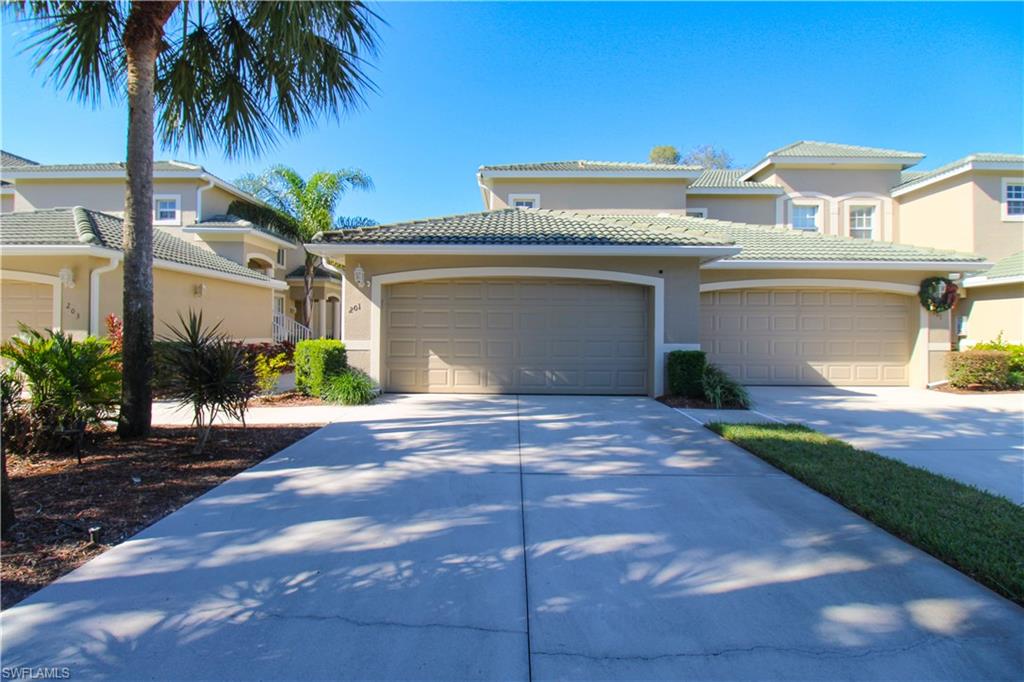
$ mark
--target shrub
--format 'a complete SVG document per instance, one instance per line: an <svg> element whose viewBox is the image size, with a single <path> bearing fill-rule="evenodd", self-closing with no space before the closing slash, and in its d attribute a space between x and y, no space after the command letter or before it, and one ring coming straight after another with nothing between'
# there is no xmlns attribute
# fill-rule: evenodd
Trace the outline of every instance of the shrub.
<svg viewBox="0 0 1024 682"><path fill-rule="evenodd" d="M275 356L283 354L285 357L285 366L290 367L293 363L295 344L290 341L275 342L248 343L244 344L247 351L253 355L260 355Z"/></svg>
<svg viewBox="0 0 1024 682"><path fill-rule="evenodd" d="M345 372L327 379L322 397L325 401L347 405L361 405L371 402L377 394L377 388L372 379L362 371L351 368Z"/></svg>
<svg viewBox="0 0 1024 682"><path fill-rule="evenodd" d="M725 407L748 408L751 402L748 392L744 387L733 379L725 372L714 364L707 364L703 370L702 379L703 397L717 409Z"/></svg>
<svg viewBox="0 0 1024 682"><path fill-rule="evenodd" d="M694 398L702 396L702 375L707 364L705 352L701 351L673 351L668 354L666 366L669 394Z"/></svg>
<svg viewBox="0 0 1024 682"><path fill-rule="evenodd" d="M29 413L32 431L30 449L59 447L67 442L67 435L61 431L76 431L81 435L86 428L113 416L120 396L120 355L111 351L107 341L91 337L76 341L62 331L46 330L46 335L22 325L21 334L3 345L0 355L10 360L26 382L29 390Z"/></svg>
<svg viewBox="0 0 1024 682"><path fill-rule="evenodd" d="M307 395L321 396L324 392L326 380L343 373L347 366L345 347L341 341L329 339L314 339L297 342L295 349L295 376L297 389Z"/></svg>
<svg viewBox="0 0 1024 682"><path fill-rule="evenodd" d="M1007 379L1007 387L1014 390L1020 390L1024 389L1024 372L1011 370L1008 374Z"/></svg>
<svg viewBox="0 0 1024 682"><path fill-rule="evenodd" d="M974 345L971 350L1003 351L1010 354L1008 366L1011 372L1020 372L1024 373L1024 344L1017 344L1007 343L1003 338L1002 331L995 340Z"/></svg>
<svg viewBox="0 0 1024 682"><path fill-rule="evenodd" d="M1010 353L1003 351L979 350L969 350L948 355L947 365L950 385L957 388L979 387L993 389L1005 388L1008 382Z"/></svg>
<svg viewBox="0 0 1024 682"><path fill-rule="evenodd" d="M276 387L282 372L288 365L285 353L280 353L276 355L259 354L255 356L254 363L254 369L258 388L261 394L269 394L273 392Z"/></svg>
<svg viewBox="0 0 1024 682"><path fill-rule="evenodd" d="M190 311L186 320L179 314L180 327L170 327L173 336L160 344L160 360L174 369L163 376L164 384L161 388L164 395L184 406L191 406L194 416L193 424L199 432L193 454L200 454L205 446L213 424L221 413L243 422L249 401L257 391L256 375L249 355L244 348L219 331L220 323L208 328L203 325L202 312Z"/></svg>
<svg viewBox="0 0 1024 682"><path fill-rule="evenodd" d="M123 322L115 315L112 313L105 318L105 323L108 334L107 339L111 351L120 354L123 346Z"/></svg>

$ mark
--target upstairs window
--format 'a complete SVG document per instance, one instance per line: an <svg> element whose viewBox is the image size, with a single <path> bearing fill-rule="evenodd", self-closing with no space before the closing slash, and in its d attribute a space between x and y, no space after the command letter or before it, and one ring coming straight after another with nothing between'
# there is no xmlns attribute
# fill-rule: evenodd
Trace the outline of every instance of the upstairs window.
<svg viewBox="0 0 1024 682"><path fill-rule="evenodd" d="M176 225L181 225L180 206L180 196L176 195L154 195L154 220L155 224Z"/></svg>
<svg viewBox="0 0 1024 682"><path fill-rule="evenodd" d="M286 263L286 251L282 248L278 248L276 254L276 262L278 266L284 267Z"/></svg>
<svg viewBox="0 0 1024 682"><path fill-rule="evenodd" d="M1003 219L1007 220L1024 221L1024 181L1013 179L1003 179Z"/></svg>
<svg viewBox="0 0 1024 682"><path fill-rule="evenodd" d="M849 213L849 231L850 237L860 239L872 239L874 236L874 216L875 210L873 206L851 206Z"/></svg>
<svg viewBox="0 0 1024 682"><path fill-rule="evenodd" d="M708 212L706 208L686 208L686 217L707 218L707 214Z"/></svg>
<svg viewBox="0 0 1024 682"><path fill-rule="evenodd" d="M792 227L796 229L814 231L819 228L818 217L818 205L794 205L792 208Z"/></svg>
<svg viewBox="0 0 1024 682"><path fill-rule="evenodd" d="M534 209L540 208L540 194L509 194L508 199L508 205L513 208Z"/></svg>

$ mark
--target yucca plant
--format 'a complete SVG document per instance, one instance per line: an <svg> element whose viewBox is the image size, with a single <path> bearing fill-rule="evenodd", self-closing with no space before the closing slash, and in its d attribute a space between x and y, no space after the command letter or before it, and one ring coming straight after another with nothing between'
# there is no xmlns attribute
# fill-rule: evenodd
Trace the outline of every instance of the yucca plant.
<svg viewBox="0 0 1024 682"><path fill-rule="evenodd" d="M120 393L119 355L111 349L106 341L90 336L78 342L62 331L45 330L45 334L21 324L21 333L3 345L0 354L12 362L14 367L24 379L29 391L29 408L37 445L61 443L69 433L77 433L79 438L87 428L115 415Z"/></svg>
<svg viewBox="0 0 1024 682"><path fill-rule="evenodd" d="M186 318L179 314L179 326L166 325L172 334L159 345L160 361L169 365L171 371L167 372L161 390L169 398L193 410L193 424L198 432L193 454L201 454L207 442L213 425L219 416L224 415L243 421L249 400L258 392L256 375L246 349L219 331L220 323L208 327L204 325L202 312L190 310Z"/></svg>

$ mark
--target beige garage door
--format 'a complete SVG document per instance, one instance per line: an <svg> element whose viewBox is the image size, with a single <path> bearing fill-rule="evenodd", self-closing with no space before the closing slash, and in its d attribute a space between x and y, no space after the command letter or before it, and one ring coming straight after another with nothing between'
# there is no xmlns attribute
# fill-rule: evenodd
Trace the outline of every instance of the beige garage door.
<svg viewBox="0 0 1024 682"><path fill-rule="evenodd" d="M2 337L4 341L19 333L19 321L39 330L53 327L53 289L52 285L4 279L0 281L0 324L2 324Z"/></svg>
<svg viewBox="0 0 1024 682"><path fill-rule="evenodd" d="M566 279L463 279L395 284L384 288L384 345L383 372L386 390L401 392L646 394L648 385L648 309L646 289L638 285Z"/></svg>
<svg viewBox="0 0 1024 682"><path fill-rule="evenodd" d="M701 293L701 343L710 359L742 382L749 384L806 385L908 385L908 367L916 325L915 299L909 296L867 291L832 289L745 289Z"/></svg>

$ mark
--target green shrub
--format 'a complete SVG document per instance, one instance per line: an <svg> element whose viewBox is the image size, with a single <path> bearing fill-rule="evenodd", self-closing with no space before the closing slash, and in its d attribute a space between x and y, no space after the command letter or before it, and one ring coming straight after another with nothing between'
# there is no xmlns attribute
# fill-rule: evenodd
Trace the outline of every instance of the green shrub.
<svg viewBox="0 0 1024 682"><path fill-rule="evenodd" d="M1003 351L1010 354L1008 366L1011 372L1020 372L1024 373L1024 344L1014 344L1005 342L1003 338L1002 331L995 340L974 345L971 350Z"/></svg>
<svg viewBox="0 0 1024 682"><path fill-rule="evenodd" d="M672 351L667 355L666 367L669 395L697 398L703 396L702 377L707 364L705 352L701 351Z"/></svg>
<svg viewBox="0 0 1024 682"><path fill-rule="evenodd" d="M1009 378L1009 364L1010 354L1005 351L979 350L970 350L948 355L947 364L950 385L957 388L964 388L979 387L991 389L1001 389L1007 386Z"/></svg>
<svg viewBox="0 0 1024 682"><path fill-rule="evenodd" d="M319 396L323 394L327 379L343 374L347 366L345 346L341 341L329 339L300 340L296 345L294 354L296 387L306 395Z"/></svg>
<svg viewBox="0 0 1024 682"><path fill-rule="evenodd" d="M258 388L261 394L269 394L273 392L276 387L282 372L288 365L287 356L283 353L279 353L273 356L265 354L259 354L255 356L254 363L254 368Z"/></svg>
<svg viewBox="0 0 1024 682"><path fill-rule="evenodd" d="M1007 381L1007 387L1013 390L1020 390L1024 389L1024 372L1011 370L1008 374Z"/></svg>
<svg viewBox="0 0 1024 682"><path fill-rule="evenodd" d="M46 335L22 325L20 335L11 339L0 348L0 355L10 360L27 384L29 391L29 412L32 432L31 449L48 449L66 444L68 437L60 431L78 431L80 435L87 428L113 416L120 397L120 355L112 351L106 341L91 336L77 342L62 331L46 330Z"/></svg>
<svg viewBox="0 0 1024 682"><path fill-rule="evenodd" d="M377 388L371 378L362 371L350 368L342 374L330 377L327 379L322 397L325 401L347 405L361 405L371 402L377 394Z"/></svg>
<svg viewBox="0 0 1024 682"><path fill-rule="evenodd" d="M725 372L714 364L707 364L702 375L703 397L717 409L725 407L748 408L751 402L748 392L744 387L733 379Z"/></svg>
<svg viewBox="0 0 1024 682"><path fill-rule="evenodd" d="M256 375L249 355L244 348L218 331L220 323L208 328L203 325L202 313L190 310L187 320L179 314L180 327L169 327L173 336L161 344L159 361L173 367L175 371L166 374L161 388L164 395L184 406L191 406L198 435L193 454L200 454L204 448L214 422L222 413L243 422L249 401L257 391Z"/></svg>

